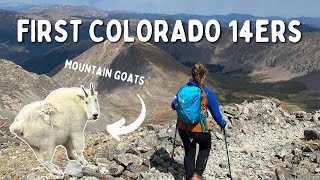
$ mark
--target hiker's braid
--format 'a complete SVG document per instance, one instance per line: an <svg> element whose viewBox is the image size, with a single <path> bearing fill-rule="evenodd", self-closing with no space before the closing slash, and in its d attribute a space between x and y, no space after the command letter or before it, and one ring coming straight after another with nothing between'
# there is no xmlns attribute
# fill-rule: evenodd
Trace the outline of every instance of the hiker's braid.
<svg viewBox="0 0 320 180"><path fill-rule="evenodd" d="M204 86L201 82L202 77L206 74L206 67L202 64L197 64L199 63L195 64L193 68L192 69L192 75L193 81L197 83L200 86L201 90Z"/></svg>

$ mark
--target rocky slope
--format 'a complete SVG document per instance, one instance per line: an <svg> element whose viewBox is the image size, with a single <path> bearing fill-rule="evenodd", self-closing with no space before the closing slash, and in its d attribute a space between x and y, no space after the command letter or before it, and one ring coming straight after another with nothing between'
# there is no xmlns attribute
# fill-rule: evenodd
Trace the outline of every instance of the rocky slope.
<svg viewBox="0 0 320 180"><path fill-rule="evenodd" d="M0 107L0 133L8 131L7 126L8 128L14 118L24 105L30 103L34 101L41 100L50 92L55 89L59 87L57 83L53 82L48 76L43 75L39 75L25 71L19 66L15 64L8 60L0 59Z"/></svg>
<svg viewBox="0 0 320 180"><path fill-rule="evenodd" d="M93 65L98 67L107 68L112 71L112 77L105 77L90 73L64 68L64 63L62 64L52 72L54 81L65 87L78 86L92 82L98 91L100 107L102 112L100 121L90 124L90 127L101 129L108 123L117 121L124 117L129 122L135 120L141 112L141 104L136 94L140 95L146 104L147 112L146 121L150 122L157 121L157 122L164 121L173 117L170 113L170 103L178 89L182 84L186 84L191 74L191 70L184 66L160 49L148 43L142 43L137 40L133 43L125 43L122 41L115 43L111 43L107 41L96 45L72 60L72 61L84 64ZM117 80L115 76L116 71L124 72L134 77L132 82ZM136 75L144 77L144 83L141 85L134 80ZM216 84L209 76L207 79L208 84Z"/></svg>
<svg viewBox="0 0 320 180"><path fill-rule="evenodd" d="M320 179L320 142L319 138L320 112L316 111L312 113L301 112L289 113L283 110L279 101L275 99L266 99L240 104L232 104L221 107L224 118L229 117L229 125L227 129L227 138L233 179ZM176 141L176 146L173 160L171 159L172 147L175 130L175 120L171 120L164 124L151 124L143 126L131 134L122 136L120 143L104 132L88 132L84 135L86 140L85 155L90 165L84 169L75 162L67 162L63 148L58 148L57 153L53 160L65 173L64 179L115 179L119 180L126 179L182 179L184 173L183 164L184 151L180 139ZM37 162L28 147L21 141L2 143L1 158L2 165L0 171L2 179L20 178L25 179L38 179L55 178L47 173ZM212 135L212 149L204 175L208 180L215 179L228 179L228 166L223 136L220 132L219 128L215 126ZM308 128L313 125L318 127Z"/></svg>

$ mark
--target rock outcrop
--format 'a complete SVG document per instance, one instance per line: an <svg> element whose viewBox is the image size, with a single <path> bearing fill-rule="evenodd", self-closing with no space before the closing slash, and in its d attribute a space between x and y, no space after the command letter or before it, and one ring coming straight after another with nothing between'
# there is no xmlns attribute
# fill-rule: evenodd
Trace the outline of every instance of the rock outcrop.
<svg viewBox="0 0 320 180"><path fill-rule="evenodd" d="M292 178L303 179L307 177L312 180L320 177L320 156L318 139L308 141L304 139L304 128L320 123L311 119L301 118L300 113L288 113L282 109L279 101L275 99L265 99L239 104L233 104L220 107L224 117L229 121L226 131L233 179L288 179ZM67 160L64 152L59 149L54 160L65 171L65 179L169 179L183 179L185 173L183 164L184 152L181 140L177 137L173 159L171 159L175 132L175 119L165 124L151 124L145 125L129 135L122 136L120 143L104 132L87 132L85 136L86 140L85 155L90 165L84 168L75 162ZM53 178L41 167L29 167L29 161L33 159L33 165L36 158L28 151L28 146L23 144L19 146L13 143L1 150L5 155L0 158L4 165L9 164L10 158L18 159L28 155L32 157L27 160L17 162L30 168L25 171L16 170L1 172L3 179L9 179L13 177L38 179ZM212 134L212 148L204 175L208 179L228 179L229 173L224 139L218 127L215 125ZM304 116L311 117L311 113L303 112Z"/></svg>

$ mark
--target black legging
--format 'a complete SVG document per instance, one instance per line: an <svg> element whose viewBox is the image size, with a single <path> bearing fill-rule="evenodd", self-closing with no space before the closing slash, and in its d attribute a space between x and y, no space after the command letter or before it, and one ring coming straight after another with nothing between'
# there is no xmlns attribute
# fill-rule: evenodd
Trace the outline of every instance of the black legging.
<svg viewBox="0 0 320 180"><path fill-rule="evenodd" d="M194 173L198 173L201 177L205 169L208 158L211 148L211 136L210 132L206 133L198 132L193 132L187 131L183 129L179 129L179 134L182 140L184 147L185 152L184 163L186 174L186 179L189 180L193 177ZM195 164L196 146L197 142L199 145L199 151L196 162ZM190 143L190 138L194 140Z"/></svg>

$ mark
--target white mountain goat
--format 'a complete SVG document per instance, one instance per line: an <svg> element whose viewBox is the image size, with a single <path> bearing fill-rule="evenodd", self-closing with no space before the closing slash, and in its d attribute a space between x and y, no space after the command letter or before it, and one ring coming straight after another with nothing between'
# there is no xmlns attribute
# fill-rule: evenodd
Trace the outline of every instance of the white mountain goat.
<svg viewBox="0 0 320 180"><path fill-rule="evenodd" d="M84 148L84 130L88 120L97 120L100 112L97 96L98 92L94 90L92 83L90 83L90 90L83 87L79 88L62 88L52 91L44 100L31 103L23 107L10 127L10 131L28 144L32 149L38 160L49 172L55 175L63 176L63 172L58 167L52 163L52 158L57 146L61 145L65 147L69 159L78 161L82 166L86 166L87 162L84 158L83 154Z"/></svg>

